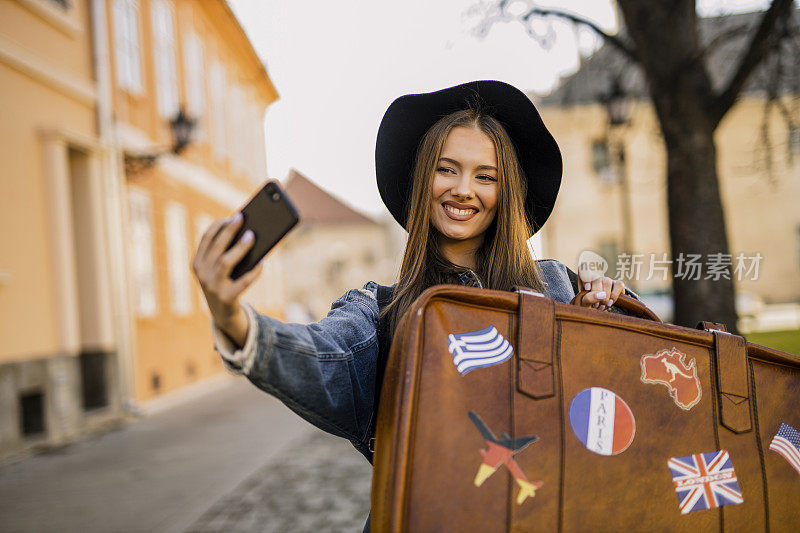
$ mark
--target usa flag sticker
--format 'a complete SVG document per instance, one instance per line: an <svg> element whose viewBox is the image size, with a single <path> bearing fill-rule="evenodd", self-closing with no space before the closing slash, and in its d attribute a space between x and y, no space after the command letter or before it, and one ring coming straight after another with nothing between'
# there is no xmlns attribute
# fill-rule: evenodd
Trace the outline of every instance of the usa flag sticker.
<svg viewBox="0 0 800 533"><path fill-rule="evenodd" d="M462 376L475 369L501 364L511 358L513 354L513 348L509 343L497 330L495 326L491 325L483 329L471 332L448 335L448 349L452 357L457 370Z"/></svg>
<svg viewBox="0 0 800 533"><path fill-rule="evenodd" d="M635 419L627 403L612 391L599 387L592 387L581 391L573 399L570 405L569 416L572 429L576 436L587 449L595 453L606 456L616 455L626 450L633 441L635 433Z"/></svg>
<svg viewBox="0 0 800 533"><path fill-rule="evenodd" d="M710 509L728 505L744 503L737 476L728 452L723 450L706 453L699 453L687 456L673 457L668 460L668 465L677 495L681 514L687 514L693 511Z"/></svg>

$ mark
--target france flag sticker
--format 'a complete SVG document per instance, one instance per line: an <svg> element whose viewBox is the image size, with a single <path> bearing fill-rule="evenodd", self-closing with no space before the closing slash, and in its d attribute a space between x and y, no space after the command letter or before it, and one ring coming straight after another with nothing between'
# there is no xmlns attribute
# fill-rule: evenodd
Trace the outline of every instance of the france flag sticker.
<svg viewBox="0 0 800 533"><path fill-rule="evenodd" d="M595 453L606 456L619 454L628 448L632 442L635 434L635 419L628 405L612 391L597 386L580 391L572 400L569 411L571 426L576 436L587 449Z"/></svg>

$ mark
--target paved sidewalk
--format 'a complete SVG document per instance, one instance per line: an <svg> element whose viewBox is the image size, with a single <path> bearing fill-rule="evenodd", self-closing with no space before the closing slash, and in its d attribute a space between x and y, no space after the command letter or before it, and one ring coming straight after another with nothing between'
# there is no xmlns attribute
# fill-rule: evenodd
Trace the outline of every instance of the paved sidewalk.
<svg viewBox="0 0 800 533"><path fill-rule="evenodd" d="M251 533L288 532L298 533L325 532L361 532L369 510L372 467L346 440L317 431L310 435L302 438L282 452L216 504L188 529L190 533L234 532Z"/></svg>
<svg viewBox="0 0 800 533"><path fill-rule="evenodd" d="M196 394L182 402L171 401L140 420L123 427L52 452L34 456L0 466L0 532L46 531L71 532L182 532L193 524L220 499L238 491L243 481L278 456L278 475L300 479L304 474L289 473L285 470L291 462L283 452L290 444L314 434L316 430L273 398L259 390L245 379L231 376L201 394ZM350 455L367 465L354 449ZM319 486L325 485L325 473L320 473ZM316 498L312 484L308 500Z"/></svg>

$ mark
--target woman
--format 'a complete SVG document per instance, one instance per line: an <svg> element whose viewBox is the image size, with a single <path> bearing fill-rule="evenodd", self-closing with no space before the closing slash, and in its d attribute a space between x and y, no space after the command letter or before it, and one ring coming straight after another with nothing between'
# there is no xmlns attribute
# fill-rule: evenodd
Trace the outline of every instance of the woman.
<svg viewBox="0 0 800 533"><path fill-rule="evenodd" d="M378 132L376 148L376 168L379 190L386 207L409 234L397 285L388 288L369 281L362 289L350 290L333 304L329 315L313 325L287 324L255 312L247 303L239 304L239 295L259 274L261 265L235 282L227 275L252 245L246 236L226 253L225 249L241 223L241 217L216 221L204 234L193 261L193 269L203 289L212 315L215 346L229 370L247 376L255 385L275 396L317 427L348 439L371 462L378 393L394 327L422 291L436 284L451 283L506 290L525 285L564 303L572 299L576 291L575 276L555 260L533 262L526 242L534 228L538 230L551 213L561 180L561 153L530 100L516 88L498 81L476 81L432 93L407 95L395 100L386 112ZM580 304L603 310L611 307L624 288L621 282L599 277L584 284L587 293Z"/></svg>

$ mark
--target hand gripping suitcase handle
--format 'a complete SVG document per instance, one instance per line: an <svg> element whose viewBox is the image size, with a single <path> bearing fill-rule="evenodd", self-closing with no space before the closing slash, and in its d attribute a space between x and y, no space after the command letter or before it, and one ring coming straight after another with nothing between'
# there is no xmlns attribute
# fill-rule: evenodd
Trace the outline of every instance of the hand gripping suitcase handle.
<svg viewBox="0 0 800 533"><path fill-rule="evenodd" d="M636 299L623 294L622 293L614 303L614 306L627 311L637 317L654 321L662 324L662 320L642 302ZM587 291L581 291L575 296L571 302L574 305L579 305L584 295L587 294Z"/></svg>

